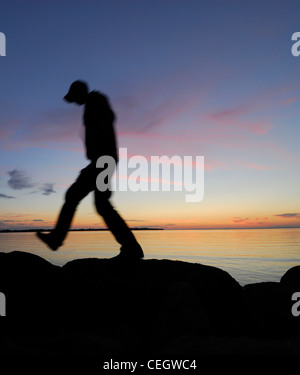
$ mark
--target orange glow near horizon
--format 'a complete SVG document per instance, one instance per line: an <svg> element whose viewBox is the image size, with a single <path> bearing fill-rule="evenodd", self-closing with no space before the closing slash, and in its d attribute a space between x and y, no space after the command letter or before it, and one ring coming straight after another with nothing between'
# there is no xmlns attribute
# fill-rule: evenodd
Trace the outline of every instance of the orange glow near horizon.
<svg viewBox="0 0 300 375"><path fill-rule="evenodd" d="M273 218L263 217L264 218L256 217L249 217L245 218L239 217L216 219L210 217L193 219L173 219L171 224L167 221L170 221L163 218L155 220L150 219L148 220L132 220L128 219L127 222L128 226L132 228L159 228L171 230L178 230L183 229L187 230L196 229L239 229L285 227L300 227L299 217L295 216L287 217L278 217L274 216ZM45 215L40 219L32 219L27 216L26 219L22 216L16 217L9 215L3 221L6 225L1 229L22 230L40 228L50 229L54 226L56 217L52 217L52 215ZM89 215L77 215L73 221L72 229L104 229L107 227L100 216L87 214ZM122 216L127 220L126 219L125 215Z"/></svg>

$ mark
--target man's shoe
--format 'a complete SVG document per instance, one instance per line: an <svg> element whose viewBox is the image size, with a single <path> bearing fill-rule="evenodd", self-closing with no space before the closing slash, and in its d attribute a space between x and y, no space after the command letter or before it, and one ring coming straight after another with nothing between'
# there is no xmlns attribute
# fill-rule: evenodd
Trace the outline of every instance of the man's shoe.
<svg viewBox="0 0 300 375"><path fill-rule="evenodd" d="M52 233L48 233L38 232L36 234L38 238L44 242L51 250L55 251L62 245L58 243L57 242L53 237Z"/></svg>
<svg viewBox="0 0 300 375"><path fill-rule="evenodd" d="M130 261L128 262L136 261L143 258L145 256L141 247L137 242L136 244L130 245L123 245L120 250L120 254L119 254L115 257L112 259L116 260L125 261L123 262Z"/></svg>

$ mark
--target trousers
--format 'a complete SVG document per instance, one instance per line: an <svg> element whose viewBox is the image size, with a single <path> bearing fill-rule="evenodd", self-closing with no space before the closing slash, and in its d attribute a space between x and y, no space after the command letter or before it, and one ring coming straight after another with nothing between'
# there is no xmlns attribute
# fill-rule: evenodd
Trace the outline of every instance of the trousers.
<svg viewBox="0 0 300 375"><path fill-rule="evenodd" d="M78 205L83 198L87 196L90 192L94 192L94 200L96 209L99 215L101 215L108 228L115 238L117 242L123 246L130 245L137 242L132 232L118 212L113 207L109 200L112 192L108 189L102 192L98 190L96 186L96 181L97 175L102 170L96 169L96 162L91 162L88 166L82 169L76 181L70 186L65 195L65 201L62 207L55 227L52 232L58 244L61 245L65 238L71 225L74 215Z"/></svg>

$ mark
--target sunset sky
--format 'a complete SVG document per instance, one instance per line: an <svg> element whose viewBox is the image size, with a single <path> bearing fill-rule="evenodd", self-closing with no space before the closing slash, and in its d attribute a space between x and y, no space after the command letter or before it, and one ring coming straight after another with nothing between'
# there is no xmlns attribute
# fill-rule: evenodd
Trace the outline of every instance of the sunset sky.
<svg viewBox="0 0 300 375"><path fill-rule="evenodd" d="M82 107L67 103L62 100L72 82L77 79L85 80L91 88L106 93L117 116L116 129L119 147L127 147L129 155L141 155L149 159L155 155L205 156L204 199L200 202L185 202L185 192L114 192L112 202L131 227L160 227L170 229L211 228L300 227L300 58L292 55L292 34L300 30L300 1L150 0L65 0L21 1L9 0L0 4L0 31L6 35L6 56L0 56L0 229L52 228L68 187L88 163L82 141ZM96 215L91 194L80 204L73 224L74 228L104 228L103 220Z"/></svg>

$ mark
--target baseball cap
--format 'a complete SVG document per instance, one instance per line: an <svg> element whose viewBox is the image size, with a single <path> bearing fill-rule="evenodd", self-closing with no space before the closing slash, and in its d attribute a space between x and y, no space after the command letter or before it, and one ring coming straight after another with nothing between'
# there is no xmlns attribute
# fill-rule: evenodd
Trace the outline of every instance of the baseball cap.
<svg viewBox="0 0 300 375"><path fill-rule="evenodd" d="M78 80L72 83L67 94L64 97L65 100L69 102L74 102L78 95L82 95L82 92L88 91L88 87L86 83L82 81Z"/></svg>

